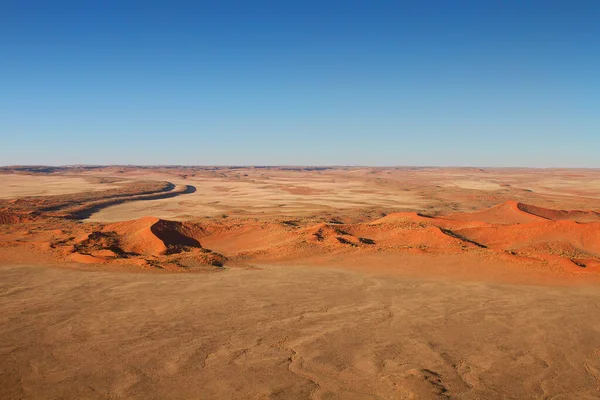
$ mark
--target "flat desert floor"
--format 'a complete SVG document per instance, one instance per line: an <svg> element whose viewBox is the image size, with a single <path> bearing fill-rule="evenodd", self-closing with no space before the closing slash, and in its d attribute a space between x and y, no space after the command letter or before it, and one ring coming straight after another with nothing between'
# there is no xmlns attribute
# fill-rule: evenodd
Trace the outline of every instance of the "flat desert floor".
<svg viewBox="0 0 600 400"><path fill-rule="evenodd" d="M549 207L588 208L600 208L600 170L592 171L554 170L543 171L535 170L409 168L395 169L346 168L342 169L241 169L192 170L154 170L146 171L123 169L116 175L113 170L86 172L83 176L115 176L132 179L155 179L196 186L197 191L187 196L140 203L131 202L101 210L90 218L91 221L111 222L138 218L149 215L169 219L185 219L210 216L304 216L325 213L354 216L369 212L416 211L446 213L454 211L469 211L493 206L507 200L534 201Z"/></svg>
<svg viewBox="0 0 600 400"><path fill-rule="evenodd" d="M521 399L600 399L600 170L574 170L393 168L15 167L0 170L0 399L130 398L247 399Z"/></svg>
<svg viewBox="0 0 600 400"><path fill-rule="evenodd" d="M196 398L244 399L249 398L408 398L427 399L450 398L479 399L524 398L591 399L600 397L600 292L597 287L549 287L399 278L321 268L271 267L249 270L234 269L212 274L134 274L121 272L64 270L46 267L8 266L0 268L0 293L4 302L0 318L1 398L137 398L141 399Z"/></svg>

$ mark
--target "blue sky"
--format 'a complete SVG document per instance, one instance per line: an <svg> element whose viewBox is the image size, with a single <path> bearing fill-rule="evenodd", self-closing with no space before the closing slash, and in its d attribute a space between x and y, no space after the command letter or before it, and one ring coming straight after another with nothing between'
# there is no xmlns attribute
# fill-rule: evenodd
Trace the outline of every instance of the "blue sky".
<svg viewBox="0 0 600 400"><path fill-rule="evenodd" d="M324 1L188 2L166 1L3 1L0 7L0 164L115 164L280 165L414 165L600 167L600 2L594 1Z"/></svg>

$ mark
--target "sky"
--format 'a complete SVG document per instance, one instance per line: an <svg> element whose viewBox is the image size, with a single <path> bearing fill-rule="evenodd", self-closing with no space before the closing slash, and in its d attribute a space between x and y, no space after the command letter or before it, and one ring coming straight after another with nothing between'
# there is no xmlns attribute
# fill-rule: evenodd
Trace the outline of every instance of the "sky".
<svg viewBox="0 0 600 400"><path fill-rule="evenodd" d="M53 165L86 164L463 166L552 167L600 167L600 1L457 0L419 1L223 1L206 2L107 0L50 1L2 0L0 4L0 165Z"/></svg>

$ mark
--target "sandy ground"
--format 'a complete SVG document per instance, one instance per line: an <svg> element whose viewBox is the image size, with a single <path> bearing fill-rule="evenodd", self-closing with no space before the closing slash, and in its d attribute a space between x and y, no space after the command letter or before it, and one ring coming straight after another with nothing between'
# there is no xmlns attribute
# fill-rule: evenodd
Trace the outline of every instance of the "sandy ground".
<svg viewBox="0 0 600 400"><path fill-rule="evenodd" d="M168 181L178 185L193 185L197 190L185 196L156 200L124 203L103 209L91 216L88 221L111 222L134 219L149 215L161 218L181 220L225 215L243 217L306 216L322 213L347 215L376 210L385 212L402 211L416 211L432 213L445 213L474 210L489 207L507 200L515 200L555 208L580 209L600 209L600 170L479 169L475 168L341 168L315 170L264 168L196 169L192 168L168 169L158 167L145 169L109 167L87 171L70 171L48 175L0 174L0 199L30 196L65 194L114 188L114 184L97 182L98 178L117 179L130 182L142 180Z"/></svg>
<svg viewBox="0 0 600 400"><path fill-rule="evenodd" d="M3 304L0 313L0 397L4 399L117 398L161 399L168 398L244 399L251 398L339 398L498 399L513 398L594 399L600 397L600 292L594 287L555 287L502 285L433 280L426 281L335 270L294 267L267 267L256 270L231 269L215 274L132 274L121 272L95 272L21 266L0 268L0 294Z"/></svg>
<svg viewBox="0 0 600 400"><path fill-rule="evenodd" d="M277 399L600 399L600 180L600 170L534 170L451 168L338 168L334 169L196 168L75 167L42 174L24 168L0 178L0 399L128 398ZM165 192L168 198L140 201L135 193L188 186L194 190ZM80 209L89 210L90 219L78 214ZM126 202L112 206L114 196Z"/></svg>
<svg viewBox="0 0 600 400"><path fill-rule="evenodd" d="M221 215L250 216L305 216L321 212L344 214L366 210L439 212L466 211L489 207L506 200L533 202L556 208L600 208L600 170L479 169L469 168L351 168L309 171L246 168L211 171L174 172L169 170L125 171L119 175L132 179L155 179L196 186L197 191L187 196L146 202L132 202L104 209L91 217L90 221L111 222L151 215L161 218L183 220L198 217L208 217ZM93 171L90 176L115 176L114 171Z"/></svg>
<svg viewBox="0 0 600 400"><path fill-rule="evenodd" d="M198 189L195 193L182 197L144 202L132 202L104 209L91 217L89 221L111 222L151 215L162 218L182 220L191 218L230 214L247 216L302 215L323 211L369 207L413 209L421 207L425 201L419 193L399 190L390 190L350 176L343 176L336 180L333 176L317 173L309 174L291 173L289 177L272 176L242 177L236 175L201 178L189 177L185 179L170 175L153 175L154 179L164 179L175 183L193 185Z"/></svg>
<svg viewBox="0 0 600 400"><path fill-rule="evenodd" d="M36 175L8 174L0 174L0 198L8 199L29 196L36 196L55 195L77 193L87 191L104 190L118 187L119 186L108 184L103 184L87 180L83 177Z"/></svg>

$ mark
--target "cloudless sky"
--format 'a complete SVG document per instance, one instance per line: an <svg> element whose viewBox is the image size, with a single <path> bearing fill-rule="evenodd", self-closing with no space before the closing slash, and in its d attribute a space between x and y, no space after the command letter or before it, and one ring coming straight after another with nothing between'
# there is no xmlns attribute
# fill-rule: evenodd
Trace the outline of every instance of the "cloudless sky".
<svg viewBox="0 0 600 400"><path fill-rule="evenodd" d="M416 165L600 167L600 1L457 0L419 1L225 1L203 2L103 0L49 1L1 0L0 9L0 165L27 164L362 165Z"/></svg>

